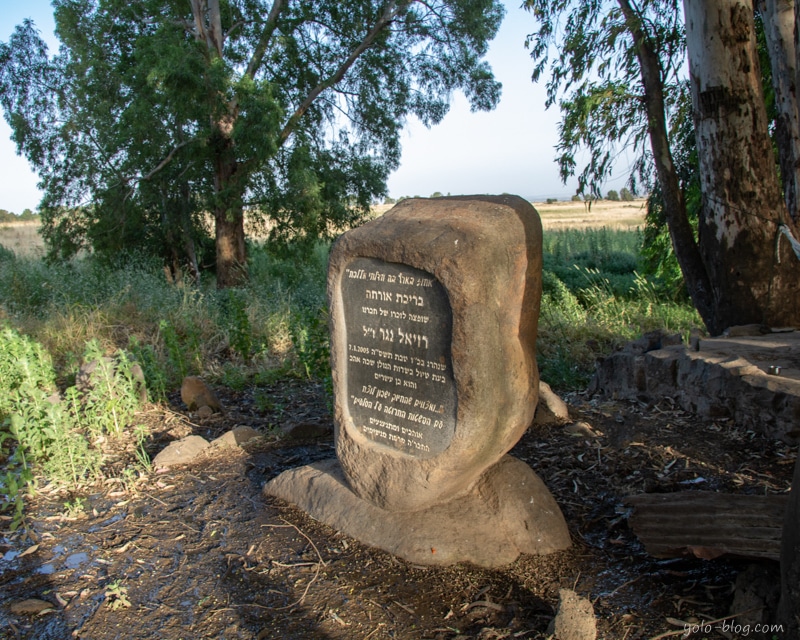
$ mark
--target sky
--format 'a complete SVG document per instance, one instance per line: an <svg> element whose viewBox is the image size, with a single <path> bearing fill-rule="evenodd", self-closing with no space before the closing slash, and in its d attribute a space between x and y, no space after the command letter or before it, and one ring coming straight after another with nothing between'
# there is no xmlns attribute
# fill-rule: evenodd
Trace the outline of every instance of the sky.
<svg viewBox="0 0 800 640"><path fill-rule="evenodd" d="M409 119L402 136L403 153L400 168L389 177L388 186L390 196L428 196L437 191L446 194L492 194L509 193L540 201L550 197L568 199L575 191L576 180L562 184L554 158L559 114L556 107L545 110L545 88L543 82L535 86L531 81L532 63L524 46L525 38L535 27L531 15L519 8L520 0L505 2L507 12L499 33L491 45L487 59L503 86L502 99L493 112L470 113L468 102L461 93L454 94L450 111L440 124L428 129L413 117ZM9 127L4 119L0 123L0 208L20 214L25 208L36 209L41 196L37 188L37 177L30 169L25 159L17 155ZM57 49L49 0L0 0L0 41L8 41L14 27L27 17L32 18L53 52ZM605 189L619 189L626 185L624 169L618 177L605 185Z"/></svg>

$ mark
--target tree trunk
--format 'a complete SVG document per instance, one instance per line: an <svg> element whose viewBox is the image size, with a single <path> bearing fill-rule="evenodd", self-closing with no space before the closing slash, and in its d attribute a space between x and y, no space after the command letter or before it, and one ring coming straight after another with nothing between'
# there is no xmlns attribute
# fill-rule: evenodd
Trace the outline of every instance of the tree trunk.
<svg viewBox="0 0 800 640"><path fill-rule="evenodd" d="M215 211L217 289L241 286L247 283L246 255L245 239L243 225L243 211L241 205L237 208Z"/></svg>
<svg viewBox="0 0 800 640"><path fill-rule="evenodd" d="M784 519L780 562L781 572L781 599L779 607L779 621L785 625L786 638L795 638L800 637L800 454L795 464L792 486Z"/></svg>
<svg viewBox="0 0 800 640"><path fill-rule="evenodd" d="M213 142L216 148L215 169L215 222L217 289L240 286L246 283L247 279L243 205L241 197L237 189L237 164L232 152L233 140L220 131Z"/></svg>
<svg viewBox="0 0 800 640"><path fill-rule="evenodd" d="M703 202L699 228L699 247L714 289L715 307L712 334L726 326L759 323L771 326L800 325L800 263L786 242L780 243L781 255L775 255L781 222L786 216L769 135L753 26L753 7L750 0L684 0L691 86Z"/></svg>
<svg viewBox="0 0 800 640"><path fill-rule="evenodd" d="M645 32L641 21L628 0L618 0L626 20L627 27L633 38L640 67L645 96L645 104L648 120L648 131L656 170L663 197L663 205L672 244L692 301L712 334L720 333L724 327L715 326L714 302L710 282L687 215L685 200L672 157L667 131L665 102L662 83L662 75L659 55Z"/></svg>
<svg viewBox="0 0 800 640"><path fill-rule="evenodd" d="M215 122L215 129L210 142L214 153L214 206L216 245L217 288L237 287L246 283L247 276L242 184L243 179L235 153L235 143L231 137L237 117L236 106L229 106L230 112Z"/></svg>
<svg viewBox="0 0 800 640"><path fill-rule="evenodd" d="M795 5L794 0L758 0L758 8L762 18L771 64L773 88L775 92L777 113L776 126L776 136L779 154L785 204L788 212L793 220L798 221L798 199L800 195L800 118L798 114L796 87L796 58L794 38Z"/></svg>

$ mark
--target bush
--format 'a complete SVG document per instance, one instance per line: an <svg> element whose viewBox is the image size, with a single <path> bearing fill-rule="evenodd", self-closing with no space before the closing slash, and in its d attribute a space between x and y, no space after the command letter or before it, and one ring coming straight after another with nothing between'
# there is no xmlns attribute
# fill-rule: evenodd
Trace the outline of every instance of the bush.
<svg viewBox="0 0 800 640"><path fill-rule="evenodd" d="M2 499L0 511L13 510L13 528L19 525L23 516L23 490L32 486L34 466L48 481L73 487L85 480L97 477L102 464L102 454L89 443L103 437L119 437L130 423L140 405L139 383L133 372L133 363L124 352L118 353L114 359L106 358L96 340L86 345L83 361L94 364L81 390L75 386L69 387L60 399L56 389L54 368L50 356L40 344L6 327L0 334L0 455L4 461L5 473L2 479Z"/></svg>
<svg viewBox="0 0 800 640"><path fill-rule="evenodd" d="M607 199L610 201L619 201L620 199L619 193L615 190L609 190L607 194Z"/></svg>
<svg viewBox="0 0 800 640"><path fill-rule="evenodd" d="M634 194L627 188L622 188L620 191L620 198L622 201L629 202L634 200Z"/></svg>

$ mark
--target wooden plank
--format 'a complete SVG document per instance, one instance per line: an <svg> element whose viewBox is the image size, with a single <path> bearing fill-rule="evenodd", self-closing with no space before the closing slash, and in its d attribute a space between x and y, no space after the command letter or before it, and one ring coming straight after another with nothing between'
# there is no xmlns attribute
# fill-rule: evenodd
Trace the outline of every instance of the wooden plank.
<svg viewBox="0 0 800 640"><path fill-rule="evenodd" d="M628 521L630 527L644 545L647 552L655 557L666 558L690 555L706 559L711 559L725 555L749 558L764 558L779 561L784 514L788 501L788 495L751 496L700 491L688 491L663 494L642 494L626 498L624 503L634 509Z"/></svg>

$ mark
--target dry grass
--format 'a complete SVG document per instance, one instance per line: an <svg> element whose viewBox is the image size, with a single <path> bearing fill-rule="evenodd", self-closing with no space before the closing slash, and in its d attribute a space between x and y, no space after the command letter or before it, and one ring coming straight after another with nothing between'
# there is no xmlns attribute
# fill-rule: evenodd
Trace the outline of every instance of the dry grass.
<svg viewBox="0 0 800 640"><path fill-rule="evenodd" d="M561 201L550 204L540 202L532 203L540 215L544 230L555 230L573 228L583 229L605 227L617 229L633 229L643 226L645 213L645 199L639 199L632 202L617 202L602 200L592 203L591 208L584 202ZM0 244L20 257L42 257L45 252L44 242L39 232L39 224L35 222L15 222L0 224ZM247 231L250 238L264 239L270 228L250 226ZM373 216L377 217L383 214L394 206L381 204L373 207Z"/></svg>
<svg viewBox="0 0 800 640"><path fill-rule="evenodd" d="M629 230L644 226L644 220L646 212L646 199L638 199L631 202L618 202L606 200L593 201L590 208L589 203L566 201L549 204L545 203L533 203L542 220L543 228L547 230L572 229L581 229L607 227L616 229Z"/></svg>
<svg viewBox="0 0 800 640"><path fill-rule="evenodd" d="M644 219L646 211L646 199L638 199L631 202L600 200L590 204L582 202L562 201L552 203L536 202L532 203L539 214L544 230L579 229L598 228L605 227L624 230L632 230L644 226ZM383 214L394 205L382 205L373 206L373 213L375 217Z"/></svg>
<svg viewBox="0 0 800 640"><path fill-rule="evenodd" d="M44 242L39 232L39 222L12 222L0 224L0 245L14 252L17 256L24 257L42 257L45 252L45 247Z"/></svg>

